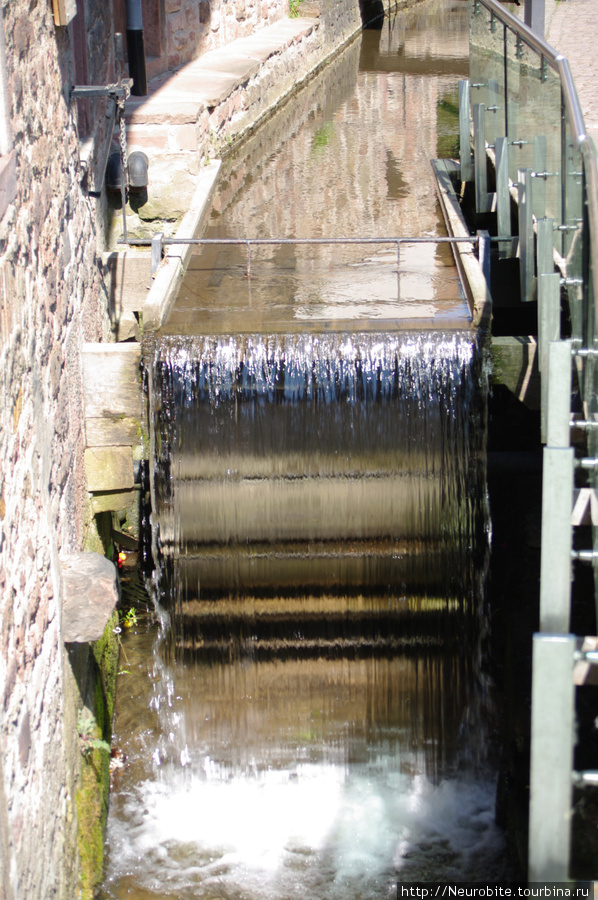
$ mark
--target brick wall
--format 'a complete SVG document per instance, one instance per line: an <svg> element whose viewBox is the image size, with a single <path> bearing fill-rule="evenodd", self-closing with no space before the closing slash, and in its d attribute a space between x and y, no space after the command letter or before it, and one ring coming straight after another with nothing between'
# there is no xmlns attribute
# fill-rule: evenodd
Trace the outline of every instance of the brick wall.
<svg viewBox="0 0 598 900"><path fill-rule="evenodd" d="M3 4L8 112L15 164L13 187L0 219L0 364L2 372L2 400L0 407L0 748L3 782L0 788L0 898L75 898L76 856L74 849L75 815L73 789L78 750L75 728L64 726L65 696L73 687L61 634L59 554L81 548L86 526L87 495L83 463L84 440L79 351L82 340L99 340L108 334L105 294L97 259L95 200L85 197L79 182L78 143L73 110L67 97L73 80L71 30L54 26L51 2L30 4L22 0L8 0ZM95 17L90 24L101 51L106 53L107 39ZM102 67L89 60L94 77L104 78Z"/></svg>

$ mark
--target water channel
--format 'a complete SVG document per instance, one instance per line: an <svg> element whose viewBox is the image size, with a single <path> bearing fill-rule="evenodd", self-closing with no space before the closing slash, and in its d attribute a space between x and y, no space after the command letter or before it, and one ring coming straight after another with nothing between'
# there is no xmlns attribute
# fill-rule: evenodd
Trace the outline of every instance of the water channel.
<svg viewBox="0 0 598 900"><path fill-rule="evenodd" d="M489 522L485 496L483 372L449 248L431 243L402 248L398 265L396 247L282 244L252 247L249 272L246 247L210 246L193 256L169 323L146 349L154 412L153 509L158 615L124 634L114 742L127 760L112 787L103 898L267 900L395 897L397 882L503 880L508 876L504 839L495 822L496 771L492 740L492 695L483 658ZM467 72L467 6L455 0L427 0L413 10L386 18L381 30L367 30L227 159L206 237L366 237L444 234L429 160L455 151L457 81Z"/></svg>

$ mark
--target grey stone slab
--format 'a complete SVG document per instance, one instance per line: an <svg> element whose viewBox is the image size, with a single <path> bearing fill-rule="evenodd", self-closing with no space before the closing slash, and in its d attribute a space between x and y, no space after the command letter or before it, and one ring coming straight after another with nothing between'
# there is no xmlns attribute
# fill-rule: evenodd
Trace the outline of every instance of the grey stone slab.
<svg viewBox="0 0 598 900"><path fill-rule="evenodd" d="M76 553L65 556L61 561L62 577L62 635L65 643L85 643L95 641L101 638L107 623L119 599L117 571L113 563L98 553Z"/></svg>
<svg viewBox="0 0 598 900"><path fill-rule="evenodd" d="M236 53L228 53L219 58L204 64L201 68L201 74L203 78L210 77L214 74L219 75L230 75L236 78L240 81L246 80L254 75L258 73L260 66L259 62L250 56Z"/></svg>
<svg viewBox="0 0 598 900"><path fill-rule="evenodd" d="M102 446L85 449L85 467L88 490L92 492L101 491L114 491L131 489L134 485L134 476L131 446Z"/></svg>
<svg viewBox="0 0 598 900"><path fill-rule="evenodd" d="M134 505L138 506L138 491L134 490L126 491L111 491L95 493L93 494L91 502L94 515L102 512L126 510Z"/></svg>
<svg viewBox="0 0 598 900"><path fill-rule="evenodd" d="M209 108L215 107L228 98L239 84L242 84L245 79L240 79L234 75L210 72L202 73L201 86L198 85L198 89L197 97Z"/></svg>
<svg viewBox="0 0 598 900"><path fill-rule="evenodd" d="M126 107L126 118L127 124L176 124L195 123L202 106L201 98L195 97L191 99L179 99L171 92L165 92L164 95L150 99L144 104L134 107Z"/></svg>
<svg viewBox="0 0 598 900"><path fill-rule="evenodd" d="M124 417L113 420L105 418L98 418L86 419L86 439L88 448L93 448L107 446L131 446L140 440L140 422L139 418Z"/></svg>
<svg viewBox="0 0 598 900"><path fill-rule="evenodd" d="M82 348L83 388L84 392L85 414L87 418L99 418L104 417L113 420L126 416L139 418L141 414L142 392L140 366L140 344L86 343Z"/></svg>

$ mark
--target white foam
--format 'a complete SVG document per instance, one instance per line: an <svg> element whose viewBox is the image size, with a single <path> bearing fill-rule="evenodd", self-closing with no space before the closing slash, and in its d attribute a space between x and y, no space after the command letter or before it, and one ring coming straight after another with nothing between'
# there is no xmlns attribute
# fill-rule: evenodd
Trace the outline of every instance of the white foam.
<svg viewBox="0 0 598 900"><path fill-rule="evenodd" d="M334 900L362 893L369 898L390 896L398 880L465 880L503 876L503 837L493 822L493 785L488 783L448 780L436 786L422 774L413 776L378 765L361 764L350 768L326 764L302 764L295 769L237 773L223 770L208 759L193 772L174 768L165 780L143 782L110 819L110 892L117 898L119 881L128 873L139 887L161 884L159 897L213 897L216 885L226 898L273 900L302 894L316 900Z"/></svg>

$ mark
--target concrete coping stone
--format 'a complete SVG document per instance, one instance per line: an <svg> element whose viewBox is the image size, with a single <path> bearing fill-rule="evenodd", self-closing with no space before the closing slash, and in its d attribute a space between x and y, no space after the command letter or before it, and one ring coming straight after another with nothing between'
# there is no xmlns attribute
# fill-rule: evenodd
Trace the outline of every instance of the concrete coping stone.
<svg viewBox="0 0 598 900"><path fill-rule="evenodd" d="M206 53L172 73L163 74L150 81L148 97L128 99L124 114L128 124L151 124L178 123L183 124L196 121L204 109L216 106L229 96L233 91L257 74L262 63L312 32L319 25L316 19L286 19L261 29L253 35L239 39L223 47Z"/></svg>
<svg viewBox="0 0 598 900"><path fill-rule="evenodd" d="M492 298L478 259L471 244L465 243L454 244L453 251L462 282L467 294L472 316L472 323L475 328L480 330L486 338L489 336L492 313ZM450 176L460 170L458 164L451 160L433 160L432 163L436 177L438 194L448 234L455 237L469 237L470 234L462 214Z"/></svg>
<svg viewBox="0 0 598 900"><path fill-rule="evenodd" d="M167 251L148 294L143 309L143 318L144 328L153 329L159 328L165 320L178 291L180 280L194 247L189 244L169 245ZM214 160L202 168L197 178L195 191L188 209L176 233L175 238L193 238L197 236L208 213L222 163L218 160Z"/></svg>
<svg viewBox="0 0 598 900"><path fill-rule="evenodd" d="M113 563L101 554L92 552L81 552L63 556L61 560L62 578L62 635L65 643L86 643L98 640L102 637L107 623L119 599L117 571Z"/></svg>

